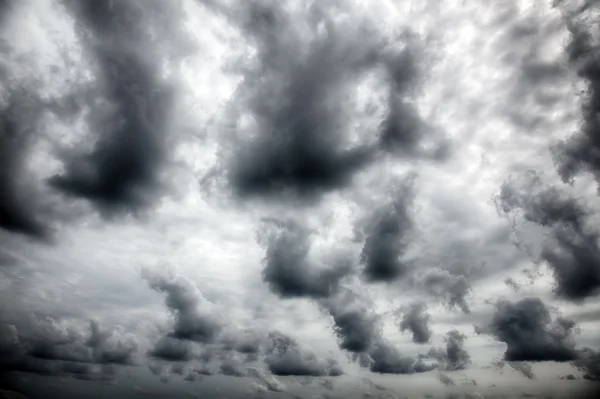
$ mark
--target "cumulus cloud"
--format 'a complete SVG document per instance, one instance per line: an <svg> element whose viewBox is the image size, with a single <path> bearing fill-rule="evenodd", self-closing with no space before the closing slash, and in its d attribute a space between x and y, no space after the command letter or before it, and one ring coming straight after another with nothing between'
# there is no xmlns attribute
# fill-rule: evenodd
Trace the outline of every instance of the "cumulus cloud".
<svg viewBox="0 0 600 399"><path fill-rule="evenodd" d="M72 376L79 379L94 380L113 380L118 370L113 365L129 365L134 364L134 358L138 349L138 343L134 336L126 333L120 327L112 330L103 329L96 321L91 321L88 332L81 326L58 321L51 318L34 318L20 329L13 325L0 324L0 333L2 337L0 341L0 350L2 357L0 363L9 370L20 371L40 374Z"/></svg>
<svg viewBox="0 0 600 399"><path fill-rule="evenodd" d="M465 313L470 313L470 309L467 301L467 297L471 291L471 286L464 275L456 275L447 270L436 268L431 268L422 273L417 279L417 285L423 288L426 292L435 297L440 299L450 308L458 307Z"/></svg>
<svg viewBox="0 0 600 399"><path fill-rule="evenodd" d="M545 185L541 174L529 172L522 176L507 180L503 185L495 201L499 210L507 215L520 211L526 221L542 227L549 231L551 237L544 243L540 256L540 261L545 262L552 270L556 283L555 291L559 297L579 301L596 294L600 288L600 249L598 245L600 234L589 220L593 213L582 201L572 197L558 187Z"/></svg>
<svg viewBox="0 0 600 399"><path fill-rule="evenodd" d="M4 97L0 102L0 228L13 232L24 234L37 238L45 238L49 232L44 215L42 204L35 200L31 190L31 178L26 167L30 150L34 140L39 138L40 121L42 110L42 104L36 93L30 88L28 83L24 82L11 87L6 83L0 84L0 94Z"/></svg>
<svg viewBox="0 0 600 399"><path fill-rule="evenodd" d="M338 376L342 374L339 365L332 359L321 359L314 353L303 348L292 338L281 333L270 333L269 338L270 344L266 352L265 362L273 375L287 376L291 375L298 376Z"/></svg>
<svg viewBox="0 0 600 399"><path fill-rule="evenodd" d="M559 174L565 182L571 182L579 175L583 173L591 173L600 184L600 140L598 139L600 130L600 123L597 116L600 111L600 68L597 60L600 55L600 45L593 28L596 17L592 14L598 11L598 6L592 2L587 2L587 6L573 12L569 11L565 12L567 25L570 32L570 41L566 49L567 55L570 63L574 68L585 86L582 96L582 104L581 111L582 121L579 130L569 138L554 146L553 151Z"/></svg>
<svg viewBox="0 0 600 399"><path fill-rule="evenodd" d="M244 79L242 95L235 102L234 132L222 155L223 168L234 191L242 197L257 196L270 198L310 200L320 198L323 193L348 186L356 174L375 160L382 148L413 156L422 156L420 143L425 131L419 114L408 100L412 86L419 76L415 55L416 35L402 35L386 42L376 28L362 18L351 23L337 22L333 16L339 11L335 5L324 5L315 2L300 8L287 7L278 3L253 1L236 8L220 7L211 2L205 2L210 8L228 16L256 49L251 65L240 65ZM350 128L345 98L365 74L382 69L389 86L388 114L379 128L379 143L353 143L347 133ZM242 119L249 115L254 120L252 126L241 126Z"/></svg>
<svg viewBox="0 0 600 399"><path fill-rule="evenodd" d="M159 292L166 294L165 303L169 310L173 312L175 322L172 330L169 334L171 338L207 343L213 342L222 330L222 324L215 315L211 312L211 304L202 295L195 284L190 280L182 276L174 275L161 275L145 270L142 275L148 282L151 288Z"/></svg>
<svg viewBox="0 0 600 399"><path fill-rule="evenodd" d="M453 371L466 369L471 363L470 355L463 346L467 337L463 334L456 330L450 330L444 338L445 349L439 348L431 348L428 352L427 356L433 358L440 363L436 366L441 369L449 371Z"/></svg>
<svg viewBox="0 0 600 399"><path fill-rule="evenodd" d="M293 221L280 223L281 228L269 234L267 241L266 256L264 262L263 277L273 292L284 298L299 297L325 298L330 296L339 288L340 280L351 272L350 264L342 259L336 264L329 266L320 265L313 262L309 254L312 243L311 232L305 227Z"/></svg>
<svg viewBox="0 0 600 399"><path fill-rule="evenodd" d="M411 241L414 225L411 215L414 196L414 179L409 177L393 190L392 199L373 214L366 223L365 234L366 238L361 253L361 260L364 265L364 274L367 280L372 282L385 281L393 281L406 275L410 271L410 266L402 257Z"/></svg>
<svg viewBox="0 0 600 399"><path fill-rule="evenodd" d="M532 368L531 365L525 362L509 362L511 361L507 362L509 366L515 370L529 379L534 379L536 378Z"/></svg>
<svg viewBox="0 0 600 399"><path fill-rule="evenodd" d="M430 316L427 312L427 305L423 302L415 302L399 310L402 315L399 327L402 332L409 330L412 334L412 340L414 343L421 344L428 343L431 338L432 332L429 326Z"/></svg>
<svg viewBox="0 0 600 399"><path fill-rule="evenodd" d="M506 300L501 300L496 303L496 310L490 322L478 330L481 333L489 334L499 341L506 343L507 347L504 357L507 361L557 361L561 362L575 360L577 355L572 334L575 328L575 323L567 319L560 317L553 320L550 310L539 298L529 297L513 303Z"/></svg>
<svg viewBox="0 0 600 399"><path fill-rule="evenodd" d="M174 91L162 77L160 67L162 60L155 47L150 47L146 25L151 22L144 17L152 5L133 2L124 3L103 0L96 2L66 1L66 6L75 18L84 48L96 74L97 94L105 103L90 104L92 111L87 119L88 126L95 138L95 144L89 152L67 151L64 157L65 172L49 179L50 186L68 195L89 200L105 215L118 211L134 212L149 205L160 187L159 175L167 158L166 146L168 130L171 126L170 113L173 103Z"/></svg>
<svg viewBox="0 0 600 399"><path fill-rule="evenodd" d="M371 362L369 368L373 373L390 374L411 374L433 370L435 366L431 365L427 365L413 357L402 354L394 345L385 340L379 340L369 353Z"/></svg>

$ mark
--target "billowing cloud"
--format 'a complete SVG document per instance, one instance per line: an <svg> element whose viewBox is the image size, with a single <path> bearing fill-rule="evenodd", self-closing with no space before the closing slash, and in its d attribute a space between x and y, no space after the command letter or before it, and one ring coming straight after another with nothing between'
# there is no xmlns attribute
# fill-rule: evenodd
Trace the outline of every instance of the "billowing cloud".
<svg viewBox="0 0 600 399"><path fill-rule="evenodd" d="M509 179L504 183L496 200L496 204L501 211L508 214L520 211L526 221L547 229L552 235L544 244L539 258L552 269L556 283L555 291L558 296L568 299L579 301L596 294L600 288L600 248L598 244L600 235L590 219L593 213L586 205L557 187L545 185L542 176L531 171L518 178Z"/></svg>
<svg viewBox="0 0 600 399"><path fill-rule="evenodd" d="M571 182L579 175L583 173L591 173L600 184L600 122L597 117L600 110L600 67L598 61L598 57L600 53L600 44L594 33L594 29L591 21L595 19L593 13L598 11L598 5L587 1L585 6L574 12L566 10L566 19L568 28L570 32L570 41L566 49L569 61L585 85L585 90L582 91L582 103L581 112L582 120L579 131L567 139L554 146L553 151L559 174L565 182Z"/></svg>
<svg viewBox="0 0 600 399"><path fill-rule="evenodd" d="M88 199L105 214L117 211L136 211L152 203L160 184L159 174L167 159L166 146L174 91L161 76L159 55L147 40L148 34L146 28L149 21L143 18L151 7L133 2L124 3L107 0L95 2L69 1L65 3L74 16L81 34L80 38L96 73L97 94L105 103L89 104L92 110L87 121L95 141L93 148L87 153L69 151L64 157L65 173L50 177L49 184L67 195Z"/></svg>
<svg viewBox="0 0 600 399"><path fill-rule="evenodd" d="M344 188L350 185L355 175L374 161L383 149L410 156L424 156L420 143L427 130L414 106L408 101L413 87L420 77L413 47L417 46L416 35L404 34L387 41L368 21L360 19L351 24L336 23L334 15L339 11L336 6L312 3L305 8L287 7L278 3L253 1L236 8L216 6L214 2L203 2L210 8L228 16L256 50L251 65L239 65L244 77L243 89L233 105L236 116L231 123L233 130L232 140L222 150L222 161L228 181L236 193L243 197L261 196L266 198L311 200L320 198L323 193ZM353 142L347 133L351 128L347 114L350 91L368 72L384 71L384 79L389 87L388 112L378 129L378 137L370 142ZM242 120L249 116L253 120L252 126L242 126Z"/></svg>
<svg viewBox="0 0 600 399"><path fill-rule="evenodd" d="M314 353L304 349L292 338L281 333L271 333L269 336L270 344L266 352L265 362L273 375L287 376L291 375L298 376L337 376L341 375L339 365L332 359L325 360L320 358Z"/></svg>
<svg viewBox="0 0 600 399"><path fill-rule="evenodd" d="M367 280L372 282L387 281L393 281L403 276L409 272L410 266L402 257L411 241L414 225L411 215L412 210L411 206L414 198L414 179L409 177L404 181L393 191L390 203L383 206L373 214L367 222L365 230L366 239L361 254L361 260L364 265L364 274Z"/></svg>
<svg viewBox="0 0 600 399"><path fill-rule="evenodd" d="M273 292L284 298L299 297L325 298L330 296L339 288L340 280L351 271L350 265L342 258L339 263L331 265L319 265L314 263L309 255L311 247L311 233L308 229L293 221L289 221L281 224L281 228L271 233L267 240L265 263L263 271L263 277Z"/></svg>
<svg viewBox="0 0 600 399"><path fill-rule="evenodd" d="M427 270L417 278L417 285L422 287L426 292L435 297L439 298L450 308L458 307L465 313L470 313L470 309L467 301L467 297L471 291L471 286L464 275L453 275L450 271L438 268L433 268Z"/></svg>
<svg viewBox="0 0 600 399"><path fill-rule="evenodd" d="M549 309L539 298L529 297L513 303L502 299L496 303L496 310L490 322L478 331L492 335L496 340L506 343L507 347L504 357L508 361L570 361L576 359L577 355L572 334L576 323L560 317L553 320Z"/></svg>
<svg viewBox="0 0 600 399"><path fill-rule="evenodd" d="M471 359L469 354L464 347L464 344L467 337L463 334L456 330L451 330L444 336L445 348L431 348L428 352L427 356L438 361L437 367L444 370L453 371L466 369L471 363Z"/></svg>
<svg viewBox="0 0 600 399"><path fill-rule="evenodd" d="M13 232L24 234L38 238L46 237L48 231L48 227L45 222L40 204L31 193L31 177L28 173L26 166L33 139L39 138L40 120L42 109L42 102L24 81L22 87L10 87L3 83L0 87L0 92L5 92L0 103L0 228Z"/></svg>
<svg viewBox="0 0 600 399"><path fill-rule="evenodd" d="M371 362L369 368L372 372L384 374L411 374L421 372L431 371L435 366L431 365L427 365L413 357L402 354L394 345L384 340L380 340L369 353L369 355Z"/></svg>
<svg viewBox="0 0 600 399"><path fill-rule="evenodd" d="M79 326L57 321L51 318L33 319L19 331L14 325L0 324L0 331L2 338L0 342L0 350L2 357L0 364L8 370L20 371L41 374L72 376L76 378L90 380L113 380L118 370L113 365L129 365L134 364L134 359L138 349L138 343L134 336L126 333L120 328L109 330L102 328L97 321L91 321L88 331Z"/></svg>
<svg viewBox="0 0 600 399"><path fill-rule="evenodd" d="M145 270L143 276L148 282L151 288L159 292L166 294L165 303L171 312L172 310L175 320L173 329L168 335L173 338L206 343L213 342L222 329L222 324L215 315L211 312L211 303L206 300L193 282L185 277L176 275L161 275Z"/></svg>
<svg viewBox="0 0 600 399"><path fill-rule="evenodd" d="M430 316L427 312L427 305L423 302L415 302L407 306L399 311L402 315L399 327L402 332L409 330L412 334L412 340L414 343L421 344L428 343L431 338L432 332L429 326Z"/></svg>

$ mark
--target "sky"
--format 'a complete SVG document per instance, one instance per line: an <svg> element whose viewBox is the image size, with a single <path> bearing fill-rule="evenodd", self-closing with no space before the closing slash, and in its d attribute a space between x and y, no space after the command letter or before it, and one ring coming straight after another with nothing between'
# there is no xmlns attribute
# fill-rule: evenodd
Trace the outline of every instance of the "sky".
<svg viewBox="0 0 600 399"><path fill-rule="evenodd" d="M592 0L422 1L360 0L0 0L0 390L5 398L464 398L593 398L600 389L600 4Z"/></svg>

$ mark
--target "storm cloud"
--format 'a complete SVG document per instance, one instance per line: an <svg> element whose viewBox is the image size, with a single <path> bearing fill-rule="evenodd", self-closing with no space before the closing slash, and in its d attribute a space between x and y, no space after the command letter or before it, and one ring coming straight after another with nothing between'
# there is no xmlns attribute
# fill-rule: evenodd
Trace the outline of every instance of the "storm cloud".
<svg viewBox="0 0 600 399"><path fill-rule="evenodd" d="M507 347L504 357L506 361L553 361L562 362L576 360L577 354L572 334L575 327L575 322L559 317L553 320L549 309L539 298L529 297L513 303L505 300L497 301L496 310L489 324L482 326L478 331L491 335L497 340L505 343Z"/></svg>
<svg viewBox="0 0 600 399"><path fill-rule="evenodd" d="M427 312L427 305L423 302L415 302L404 308L399 311L402 316L400 320L400 329L402 332L409 330L412 334L412 342L419 344L423 344L429 342L431 338L432 332L429 326L430 316Z"/></svg>
<svg viewBox="0 0 600 399"><path fill-rule="evenodd" d="M413 49L417 44L416 35L406 34L387 41L367 20L354 24L337 23L334 19L338 7L311 2L304 10L291 13L287 6L272 2L251 1L243 6L229 8L213 2L202 2L210 8L226 15L234 22L256 50L252 65L238 65L244 77L243 89L233 105L237 117L230 123L233 127L232 139L222 151L222 165L217 165L225 175L234 192L243 198L258 197L282 200L318 200L323 194L350 186L356 174L370 165L381 155L382 149L411 156L422 157L422 150L419 145L427 130L416 109L410 102L411 90L419 79L416 53ZM375 141L353 142L347 133L352 129L347 117L349 109L345 100L356 83L373 71L382 71L389 88L388 115L377 129ZM249 114L255 122L250 126L240 126L241 119Z"/></svg>
<svg viewBox="0 0 600 399"><path fill-rule="evenodd" d="M598 11L598 5L593 2L586 2L586 6L578 9L565 11L567 26L570 32L570 41L566 49L567 56L571 65L585 85L581 98L581 123L578 132L552 147L557 169L564 182L572 182L578 176L584 173L590 173L597 181L600 194L600 123L598 116L600 109L600 65L597 60L600 55L600 45L596 36L594 21L596 18L593 13Z"/></svg>
<svg viewBox="0 0 600 399"><path fill-rule="evenodd" d="M524 220L547 229L551 238L544 243L539 259L546 263L552 270L556 283L555 292L560 297L576 301L580 301L597 294L600 287L600 247L598 246L600 234L590 221L593 215L592 210L583 202L573 197L560 188L544 184L543 175L532 172L508 180L504 183L496 200L497 209L506 214L512 214L519 210Z"/></svg>
<svg viewBox="0 0 600 399"><path fill-rule="evenodd" d="M175 320L172 331L168 335L173 338L198 342L203 343L210 343L214 341L222 329L222 324L211 311L211 303L206 300L193 282L185 277L176 275L162 275L144 269L143 276L148 282L150 287L158 292L166 294L165 304L173 314Z"/></svg>
<svg viewBox="0 0 600 399"><path fill-rule="evenodd" d="M463 334L456 330L451 330L444 336L445 348L432 348L428 351L427 356L436 360L438 363L436 367L448 371L453 371L466 369L471 363L471 359L469 354L464 347L465 341L467 337Z"/></svg>
<svg viewBox="0 0 600 399"><path fill-rule="evenodd" d="M97 94L105 103L89 104L94 110L86 120L96 142L88 154L70 151L64 156L65 172L49 178L49 184L67 195L86 199L93 203L106 216L118 211L135 212L150 205L160 187L159 174L166 161L166 138L170 124L170 112L174 94L173 89L161 76L159 54L151 47L146 26L150 21L144 18L151 6L133 2L115 2L107 0L94 2L67 1L65 4L74 17L81 33L81 40L96 73Z"/></svg>
<svg viewBox="0 0 600 399"><path fill-rule="evenodd" d="M410 243L415 226L411 216L412 210L411 206L414 198L414 179L410 177L401 182L391 194L392 198L390 203L380 209L368 220L365 233L366 237L361 254L361 261L364 265L364 275L367 280L373 282L385 281L390 282L400 278L409 272L410 266L402 257Z"/></svg>

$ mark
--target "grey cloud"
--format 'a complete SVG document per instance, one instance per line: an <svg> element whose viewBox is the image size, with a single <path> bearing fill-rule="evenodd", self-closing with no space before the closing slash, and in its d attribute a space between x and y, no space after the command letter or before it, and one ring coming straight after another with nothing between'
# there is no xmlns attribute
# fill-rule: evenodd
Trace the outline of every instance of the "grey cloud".
<svg viewBox="0 0 600 399"><path fill-rule="evenodd" d="M539 298L529 297L513 303L505 300L497 301L496 310L490 322L478 331L493 336L496 340L506 343L507 347L504 357L507 361L557 361L561 362L575 360L577 355L572 335L575 324L567 319L559 318L552 320L550 310Z"/></svg>
<svg viewBox="0 0 600 399"><path fill-rule="evenodd" d="M510 362L507 362L509 366L523 375L529 379L534 379L536 378L532 368L530 364L523 362L514 362L508 361Z"/></svg>
<svg viewBox="0 0 600 399"><path fill-rule="evenodd" d="M440 363L436 366L441 369L449 371L453 371L466 369L471 363L470 356L468 352L464 348L464 343L466 339L465 335L456 330L450 330L444 338L445 349L439 348L431 348L428 352L427 356L435 359Z"/></svg>
<svg viewBox="0 0 600 399"><path fill-rule="evenodd" d="M339 347L342 349L352 353L365 353L369 351L380 337L381 331L381 319L364 306L358 305L353 301L342 297L332 298L323 304L333 319L334 325L334 332L339 340Z"/></svg>
<svg viewBox="0 0 600 399"><path fill-rule="evenodd" d="M238 116L232 123L234 127L233 139L223 150L221 168L236 193L243 197L256 196L266 198L312 200L317 199L325 192L347 187L357 172L372 163L379 153L379 146L368 143L347 145L344 133L348 128L343 99L349 87L368 71L381 67L388 72L391 89L389 118L382 124L379 141L385 141L385 148L401 148L404 153L416 155L421 133L413 131L423 123L406 99L412 79L416 79L416 63L409 50L397 50L383 44L377 31L362 21L352 24L339 24L331 17L336 13L335 6L312 3L297 15L291 15L278 3L253 1L232 9L205 2L213 9L228 16L256 48L256 55L251 66L241 65L244 78L240 95L233 104ZM252 140L242 139L242 132L238 131L238 119L249 112L256 121ZM415 42L399 36L394 43L406 43L408 48Z"/></svg>
<svg viewBox="0 0 600 399"><path fill-rule="evenodd" d="M282 229L269 235L263 272L263 279L268 283L271 290L283 298L300 297L324 298L328 297L338 289L341 279L350 273L351 267L344 259L332 266L324 267L311 261L309 254L312 243L311 232L297 223L290 221L282 224Z"/></svg>
<svg viewBox="0 0 600 399"><path fill-rule="evenodd" d="M505 285L510 288L514 291L517 292L521 289L521 285L516 281L512 278L509 277L504 280Z"/></svg>
<svg viewBox="0 0 600 399"><path fill-rule="evenodd" d="M33 140L39 137L40 123L42 104L35 92L24 83L19 87L11 88L4 82L0 88L6 90L6 100L0 103L0 228L12 232L24 234L37 238L45 238L49 232L41 204L35 200L31 190L31 178L28 174L26 168L30 148Z"/></svg>
<svg viewBox="0 0 600 399"><path fill-rule="evenodd" d="M148 354L149 356L167 361L190 361L193 357L193 349L190 342L180 340L170 337L161 337L154 345Z"/></svg>
<svg viewBox="0 0 600 399"><path fill-rule="evenodd" d="M573 365L584 372L583 378L590 380L596 381L600 381L600 352L593 350L589 348L584 348L583 350L579 351L577 359L573 363Z"/></svg>
<svg viewBox="0 0 600 399"><path fill-rule="evenodd" d="M450 271L438 268L432 268L421 274L417 279L417 285L421 286L427 292L431 295L442 299L449 308L459 307L465 313L470 313L470 309L467 302L467 297L471 291L471 287L465 276L461 275L453 275Z"/></svg>
<svg viewBox="0 0 600 399"><path fill-rule="evenodd" d="M120 328L110 331L102 329L96 321L91 323L89 333L75 326L67 327L50 318L36 319L18 329L13 325L0 325L0 333L2 337L0 344L0 350L3 354L0 364L8 370L27 372L48 375L59 375L71 376L81 379L106 381L113 380L118 370L113 365L125 365L134 364L134 357L137 351L138 345L134 337L125 333Z"/></svg>
<svg viewBox="0 0 600 399"><path fill-rule="evenodd" d="M216 317L208 308L210 304L202 295L195 284L188 279L181 276L172 276L156 275L149 271L145 270L143 276L148 282L151 288L159 292L166 294L165 303L169 309L173 312L175 319L173 330L168 334L173 338L193 341L205 343L209 343L214 341L222 329L222 325Z"/></svg>
<svg viewBox="0 0 600 399"><path fill-rule="evenodd" d="M265 361L271 373L275 375L286 376L290 375L301 376L338 376L343 374L338 364L332 359L321 359L315 354L302 348L295 340L290 337L280 333L271 333L269 336L270 344L266 353Z"/></svg>
<svg viewBox="0 0 600 399"><path fill-rule="evenodd" d="M394 346L390 343L382 339L376 343L369 353L371 361L369 368L371 372L385 374L410 374L429 371L435 369L434 365L429 366L412 357L404 355Z"/></svg>
<svg viewBox="0 0 600 399"><path fill-rule="evenodd" d="M595 37L593 24L589 21L596 20L592 14L598 10L598 5L588 1L588 6L572 13L566 12L566 23L571 35L566 51L570 63L586 86L583 96L582 112L582 123L579 131L569 138L559 143L553 147L553 152L559 174L565 182L571 182L574 178L583 173L591 173L600 184L600 122L597 116L600 111L600 68L598 60L600 46Z"/></svg>
<svg viewBox="0 0 600 399"><path fill-rule="evenodd" d="M243 362L239 358L235 356L229 356L221 361L219 370L221 374L229 376L237 377L241 377L246 376L246 372L243 366Z"/></svg>
<svg viewBox="0 0 600 399"><path fill-rule="evenodd" d="M430 316L427 312L427 305L423 302L415 302L400 310L402 316L399 327L402 332L408 330L412 332L412 342L419 344L423 344L429 342L431 338L432 332L429 326Z"/></svg>
<svg viewBox="0 0 600 399"><path fill-rule="evenodd" d="M495 200L499 210L506 214L512 214L520 210L525 220L548 229L551 234L551 239L544 243L540 257L543 262L547 263L553 272L556 283L555 291L558 296L568 299L578 301L597 294L600 288L600 249L598 245L600 235L588 221L593 213L585 204L556 187L544 185L542 175L533 172L529 172L521 177L508 179L503 185L498 196Z"/></svg>
<svg viewBox="0 0 600 399"><path fill-rule="evenodd" d="M365 267L364 274L367 280L372 282L385 281L393 281L402 277L410 271L410 266L405 260L401 259L409 244L415 227L411 214L414 195L414 178L409 177L400 183L392 193L392 200L375 212L367 222L365 234L366 238L361 255L361 260Z"/></svg>
<svg viewBox="0 0 600 399"><path fill-rule="evenodd" d="M74 16L81 32L80 38L95 70L98 94L114 108L104 107L99 104L91 104L93 111L87 121L90 129L98 139L91 152L83 154L67 151L64 158L65 173L49 178L50 186L68 195L89 200L106 216L116 211L135 212L149 205L160 188L159 174L166 161L166 141L174 92L160 76L160 57L149 49L145 31L146 24L140 15L144 15L143 10L137 2L92 1L68 1L64 3Z"/></svg>

